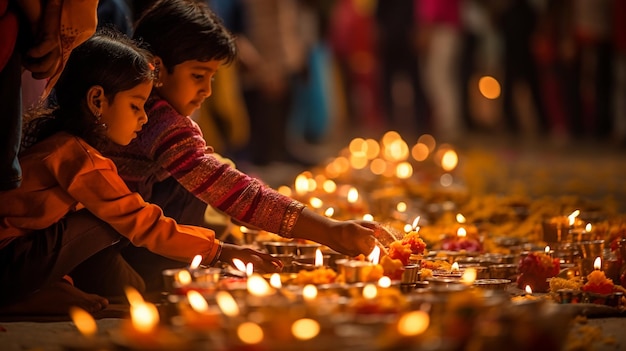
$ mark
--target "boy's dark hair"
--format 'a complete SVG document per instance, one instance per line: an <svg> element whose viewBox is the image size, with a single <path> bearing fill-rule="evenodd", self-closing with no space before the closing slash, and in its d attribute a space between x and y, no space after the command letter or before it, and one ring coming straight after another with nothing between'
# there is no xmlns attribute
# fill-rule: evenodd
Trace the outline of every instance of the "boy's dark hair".
<svg viewBox="0 0 626 351"><path fill-rule="evenodd" d="M146 44L153 54L161 58L166 69L171 72L176 65L189 60L196 60L204 62L214 60L224 60L227 64L233 62L236 56L235 38L224 26L221 20L205 3L194 0L159 0L143 13L135 25L134 38Z"/></svg>
<svg viewBox="0 0 626 351"><path fill-rule="evenodd" d="M60 77L47 101L47 106L30 111L25 119L27 123L24 130L23 147L25 149L37 142L59 131L64 131L82 138L93 146L103 139L104 129L87 105L87 93L92 86L101 86L107 99L112 103L117 93L131 89L141 83L154 80L154 69L151 52L141 48L131 39L112 29L104 28L99 30L90 38L73 50Z"/></svg>

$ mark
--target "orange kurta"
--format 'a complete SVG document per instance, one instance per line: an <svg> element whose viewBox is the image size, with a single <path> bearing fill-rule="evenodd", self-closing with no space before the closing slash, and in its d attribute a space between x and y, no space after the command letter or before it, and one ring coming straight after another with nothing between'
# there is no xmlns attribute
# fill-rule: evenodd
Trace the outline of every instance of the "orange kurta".
<svg viewBox="0 0 626 351"><path fill-rule="evenodd" d="M0 249L11 238L49 227L70 212L85 208L99 218L106 222L137 246L145 247L155 253L180 261L190 261L197 254L204 256L204 262L211 262L217 253L219 244L213 231L205 228L177 224L173 219L164 216L161 209L155 205L147 203L136 193L131 192L119 176L115 164L81 139L63 132L54 135L31 147L20 158L24 179L20 188L12 190L0 192Z"/></svg>

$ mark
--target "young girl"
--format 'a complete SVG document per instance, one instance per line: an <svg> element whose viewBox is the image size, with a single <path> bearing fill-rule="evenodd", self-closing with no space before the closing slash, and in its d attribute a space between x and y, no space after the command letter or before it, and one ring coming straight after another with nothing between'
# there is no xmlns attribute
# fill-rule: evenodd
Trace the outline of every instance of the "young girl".
<svg viewBox="0 0 626 351"><path fill-rule="evenodd" d="M204 264L211 264L220 258L229 262L236 256L262 270L279 271L282 263L269 255L219 242L210 229L177 224L173 219L166 217L158 206L147 203L136 193L131 192L119 176L112 161L102 156L98 149L105 141L127 146L147 121L144 105L152 90L154 73L150 55L128 39L116 34L102 32L93 36L73 52L53 92L53 107L33 120L26 129L24 152L19 156L24 172L22 187L0 193L0 313L66 313L70 305L78 305L93 313L107 306L108 302L102 295L120 296L127 285L143 290L143 282L119 256L119 248L127 241L170 258L188 263L197 255L202 255ZM74 279L75 288L69 279L63 279L68 274ZM78 289L98 294L89 294Z"/></svg>
<svg viewBox="0 0 626 351"><path fill-rule="evenodd" d="M205 4L192 0L160 0L146 11L136 24L134 38L147 43L155 58L157 79L151 96L146 104L149 121L135 140L127 147L108 147L105 154L114 160L122 177L131 189L139 192L148 200L161 206L166 214L183 223L202 225L207 204L229 215L236 220L288 238L300 238L316 241L346 255L370 254L376 242L375 236L391 235L374 222L336 221L317 214L299 202L278 193L258 180L248 176L220 161L206 144L199 128L189 117L211 93L211 81L221 65L231 63L237 57L234 39ZM144 277L156 275L159 260L143 252L134 252L125 256Z"/></svg>

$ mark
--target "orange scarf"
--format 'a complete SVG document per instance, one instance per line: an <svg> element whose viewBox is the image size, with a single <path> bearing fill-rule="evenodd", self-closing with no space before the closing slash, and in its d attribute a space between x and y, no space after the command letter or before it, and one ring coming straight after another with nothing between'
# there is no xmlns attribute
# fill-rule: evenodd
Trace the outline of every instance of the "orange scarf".
<svg viewBox="0 0 626 351"><path fill-rule="evenodd" d="M85 41L95 33L97 25L97 10L98 0L49 0L45 10L54 13L58 13L59 6L61 10L60 22L58 31L59 35L61 58L56 70L49 79L43 92L41 99L45 99L53 88L63 70L72 50ZM44 21L44 25L54 25L56 17L49 20L51 21Z"/></svg>

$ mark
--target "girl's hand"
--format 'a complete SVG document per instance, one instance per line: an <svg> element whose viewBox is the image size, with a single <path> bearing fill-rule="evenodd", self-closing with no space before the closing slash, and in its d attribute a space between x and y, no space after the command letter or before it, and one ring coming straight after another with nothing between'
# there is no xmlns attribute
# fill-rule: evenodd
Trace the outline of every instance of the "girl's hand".
<svg viewBox="0 0 626 351"><path fill-rule="evenodd" d="M252 263L255 271L266 273L270 273L281 272L284 266L281 260L274 257L268 254L264 253L248 248L244 248L236 245L224 243L219 260L232 265L233 259L237 258L246 263Z"/></svg>

